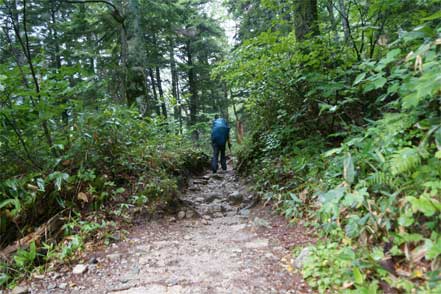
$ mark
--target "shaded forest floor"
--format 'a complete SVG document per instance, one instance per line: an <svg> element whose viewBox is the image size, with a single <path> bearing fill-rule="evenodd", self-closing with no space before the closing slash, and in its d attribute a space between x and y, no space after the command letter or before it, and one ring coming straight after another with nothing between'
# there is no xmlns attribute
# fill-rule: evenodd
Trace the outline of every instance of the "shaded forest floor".
<svg viewBox="0 0 441 294"><path fill-rule="evenodd" d="M99 251L87 252L77 264L64 265L56 271L34 278L21 288L32 293L114 293L122 294L151 293L157 294L166 293L311 293L304 281L293 271L291 249L296 246L301 247L313 242L313 237L302 225L288 224L282 217L274 215L270 208L259 205L245 185L241 183L233 171L212 175L208 173L201 177L191 179L188 190L181 198L186 205L176 215L140 224L131 228L126 239Z"/></svg>

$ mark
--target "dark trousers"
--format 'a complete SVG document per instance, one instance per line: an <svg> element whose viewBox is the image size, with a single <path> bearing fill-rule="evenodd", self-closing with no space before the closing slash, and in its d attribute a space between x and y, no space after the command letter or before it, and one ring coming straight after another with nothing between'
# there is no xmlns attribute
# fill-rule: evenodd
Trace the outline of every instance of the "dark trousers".
<svg viewBox="0 0 441 294"><path fill-rule="evenodd" d="M226 161L225 152L226 147L225 144L221 145L219 145L215 143L212 144L213 148L213 157L211 163L211 168L213 172L216 172L218 168L218 164L219 152L220 154L220 160L222 169L225 170L227 169Z"/></svg>

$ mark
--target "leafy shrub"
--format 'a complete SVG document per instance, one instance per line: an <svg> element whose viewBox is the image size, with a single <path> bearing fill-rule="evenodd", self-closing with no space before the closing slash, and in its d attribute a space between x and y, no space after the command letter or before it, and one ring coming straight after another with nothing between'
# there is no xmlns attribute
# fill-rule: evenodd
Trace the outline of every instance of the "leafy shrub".
<svg viewBox="0 0 441 294"><path fill-rule="evenodd" d="M439 22L427 23L401 35L389 48L379 49L383 58L357 62L348 56L348 52L326 42L326 37L312 38L300 44L295 44L292 37L264 33L253 39L246 41L219 70L226 73L226 80L233 86L250 95L245 104L251 116L249 123L253 127L243 147L239 148L239 170L255 177L256 188L265 199L273 201L277 209L289 218L309 217L321 235L327 238L327 242L312 247L310 260L303 272L309 283L321 292L376 293L385 282L397 289L408 292L415 288L424 293L436 293L439 289L441 255L439 251L441 216L441 201L439 197L441 178L441 85L439 71L441 66Z"/></svg>

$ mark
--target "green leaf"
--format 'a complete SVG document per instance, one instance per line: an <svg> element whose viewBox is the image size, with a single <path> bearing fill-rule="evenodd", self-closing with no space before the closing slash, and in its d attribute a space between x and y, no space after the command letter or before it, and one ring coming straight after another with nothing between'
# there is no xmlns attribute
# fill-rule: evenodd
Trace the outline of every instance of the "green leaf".
<svg viewBox="0 0 441 294"><path fill-rule="evenodd" d="M374 83L374 89L378 89L383 87L386 84L387 80L386 78L381 76L382 77L377 78L374 82L373 85Z"/></svg>
<svg viewBox="0 0 441 294"><path fill-rule="evenodd" d="M374 247L376 248L373 248L371 256L375 261L379 261L383 259L384 257L384 255L383 248L379 247Z"/></svg>
<svg viewBox="0 0 441 294"><path fill-rule="evenodd" d="M324 153L323 154L324 157L330 157L335 154L340 154L343 149L344 148L339 147L341 148L334 148L329 150Z"/></svg>
<svg viewBox="0 0 441 294"><path fill-rule="evenodd" d="M366 72L363 72L358 75L357 76L354 81L353 83L353 87L354 86L358 84L365 78L366 74Z"/></svg>
<svg viewBox="0 0 441 294"><path fill-rule="evenodd" d="M40 191L44 192L45 190L45 183L44 179L40 178L39 177L36 181L37 183L38 188L39 186L39 191Z"/></svg>
<svg viewBox="0 0 441 294"><path fill-rule="evenodd" d="M414 223L414 219L411 213L406 213L402 215L398 218L398 222L400 226L406 227L410 226Z"/></svg>
<svg viewBox="0 0 441 294"><path fill-rule="evenodd" d="M62 183L63 181L67 181L69 177L69 174L56 171L48 176L48 179L54 181L54 184L58 191L62 190L61 189Z"/></svg>
<svg viewBox="0 0 441 294"><path fill-rule="evenodd" d="M437 19L441 18L441 11L436 12L435 14L432 14L431 16L421 19L424 21L428 21Z"/></svg>
<svg viewBox="0 0 441 294"><path fill-rule="evenodd" d="M363 189L355 190L351 193L346 193L346 194L343 200L343 205L347 207L360 207L365 199L369 194L367 192L367 188L361 188Z"/></svg>
<svg viewBox="0 0 441 294"><path fill-rule="evenodd" d="M354 267L353 270L353 276L355 283L359 285L363 284L364 280L363 276L359 268L358 267Z"/></svg>
<svg viewBox="0 0 441 294"><path fill-rule="evenodd" d="M1 286L5 285L8 281L10 277L5 273L0 273L0 286Z"/></svg>
<svg viewBox="0 0 441 294"><path fill-rule="evenodd" d="M434 215L437 211L436 207L432 202L432 201L425 196L419 197L421 198L417 198L410 196L406 199L411 203L413 211L418 211L422 212L425 216L429 217Z"/></svg>
<svg viewBox="0 0 441 294"><path fill-rule="evenodd" d="M359 236L361 232L359 224L360 218L358 215L354 215L350 217L350 218L347 225L345 227L345 232L348 238L355 238Z"/></svg>
<svg viewBox="0 0 441 294"><path fill-rule="evenodd" d="M352 184L354 181L355 175L355 171L353 161L350 153L347 153L343 163L344 166L343 173L344 178L348 184Z"/></svg>
<svg viewBox="0 0 441 294"><path fill-rule="evenodd" d="M432 260L436 258L440 255L441 255L441 237L439 237L435 242L435 244L432 240L428 239L425 240L425 245L424 245L427 250L426 258L430 260Z"/></svg>

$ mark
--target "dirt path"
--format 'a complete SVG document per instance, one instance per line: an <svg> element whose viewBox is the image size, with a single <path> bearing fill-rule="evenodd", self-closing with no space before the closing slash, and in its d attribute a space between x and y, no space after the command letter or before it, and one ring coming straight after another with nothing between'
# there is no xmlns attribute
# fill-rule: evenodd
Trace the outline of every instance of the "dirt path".
<svg viewBox="0 0 441 294"><path fill-rule="evenodd" d="M244 186L240 184L233 172L229 170L226 174L208 175L191 180L187 193L183 196L184 201L195 208L181 211L178 215L138 226L131 231L127 239L109 247L104 252L99 252L89 261L84 262L85 272L73 275L72 266L63 273L49 273L42 279L33 281L29 288L31 293L106 293L125 294L150 293L154 294L169 293L305 293L310 293L299 276L291 273L290 266L290 247L310 242L302 226L288 226L282 218L272 215L267 208L249 208L253 203L254 199ZM77 267L78 272L83 269Z"/></svg>

